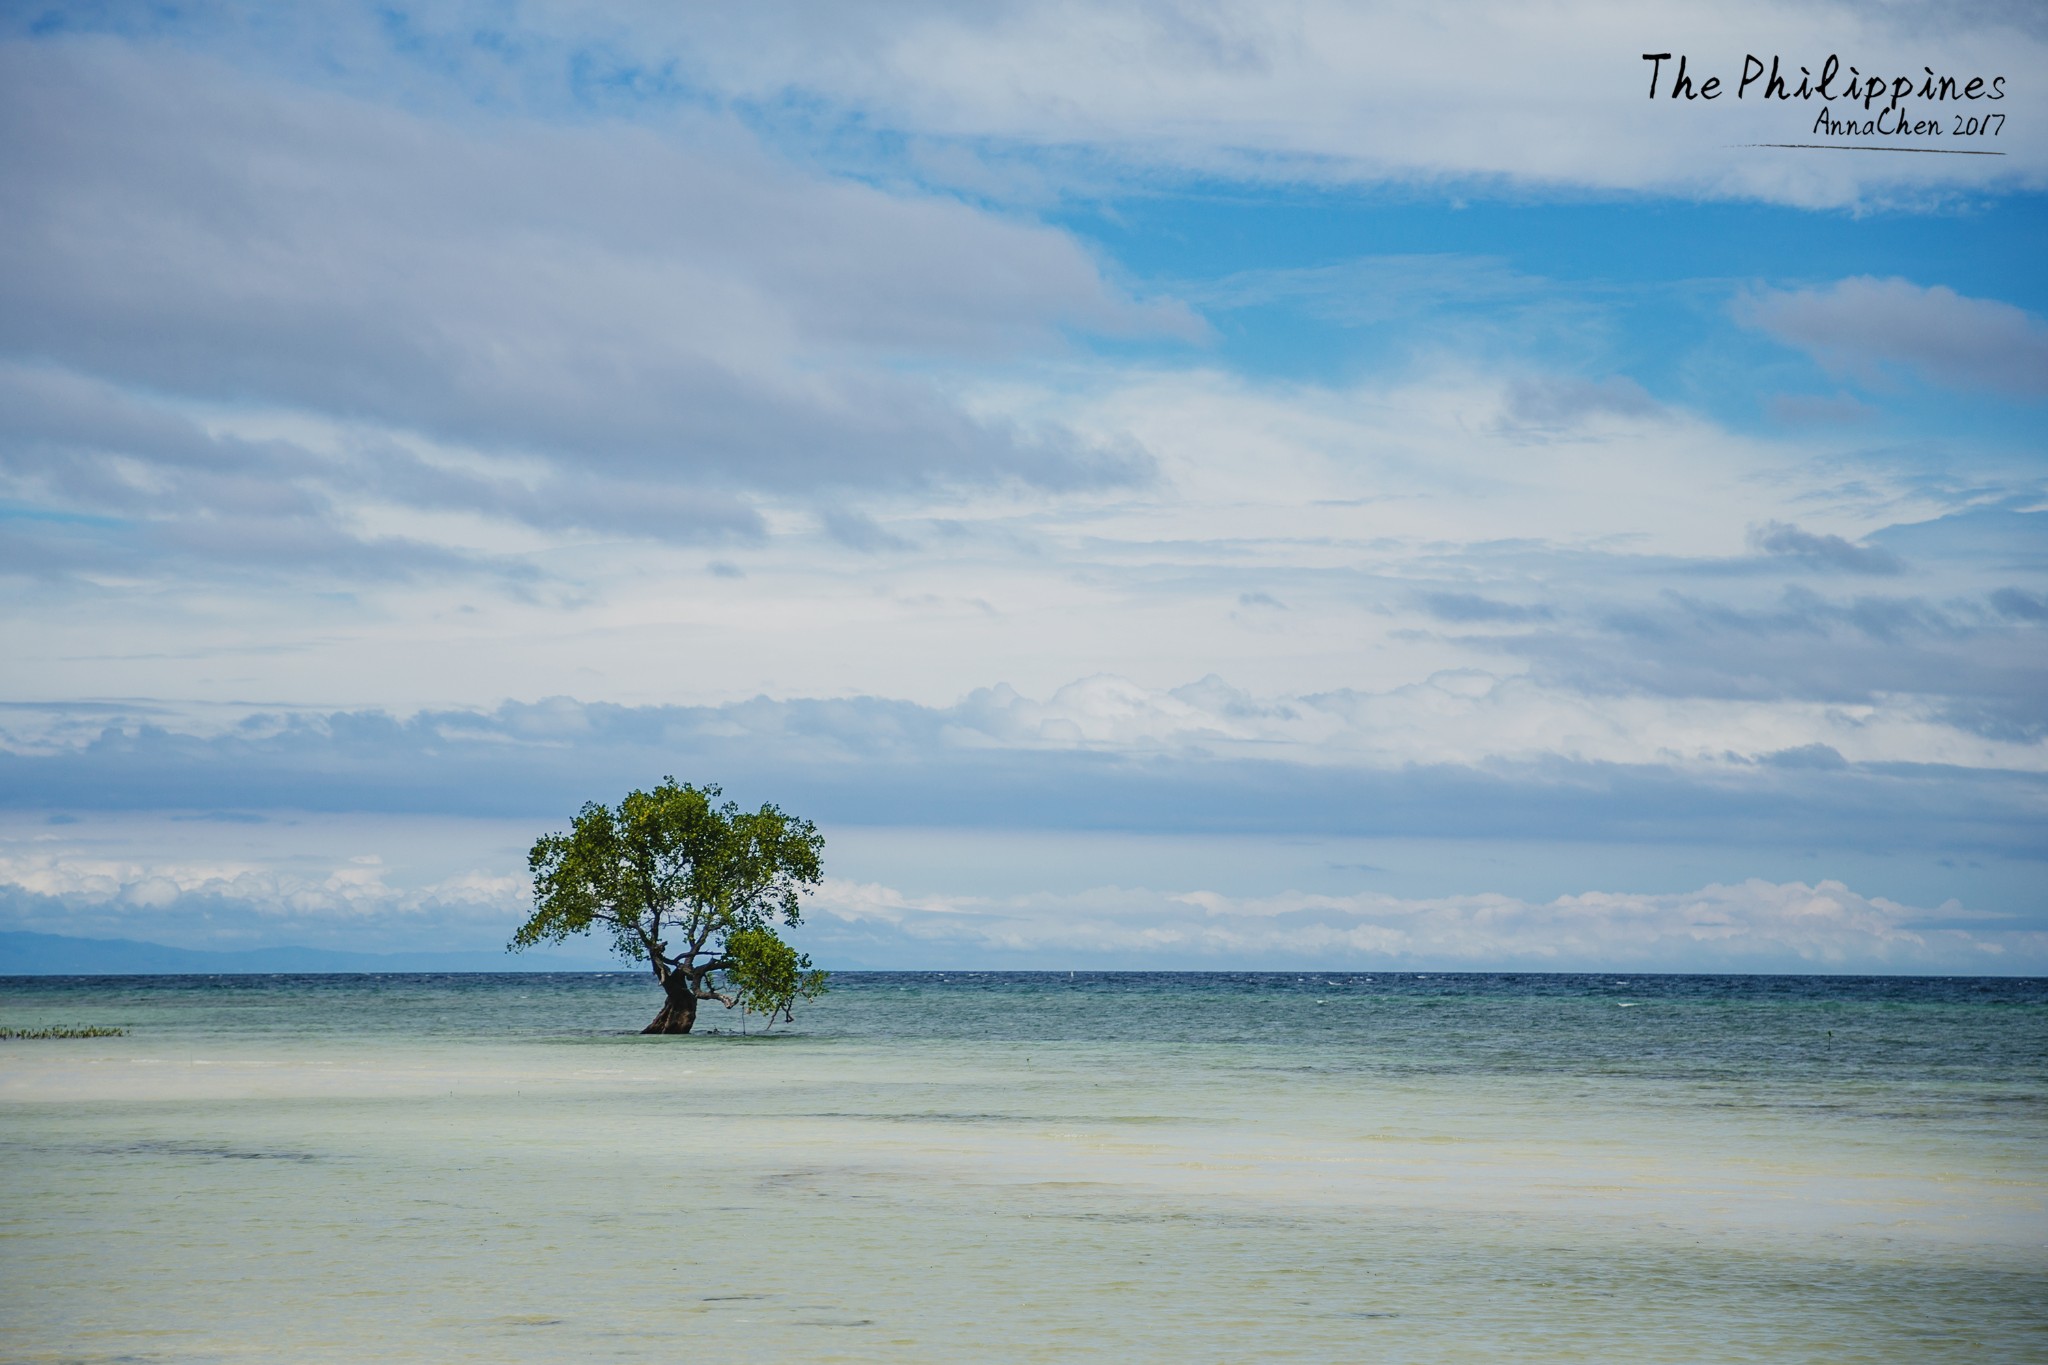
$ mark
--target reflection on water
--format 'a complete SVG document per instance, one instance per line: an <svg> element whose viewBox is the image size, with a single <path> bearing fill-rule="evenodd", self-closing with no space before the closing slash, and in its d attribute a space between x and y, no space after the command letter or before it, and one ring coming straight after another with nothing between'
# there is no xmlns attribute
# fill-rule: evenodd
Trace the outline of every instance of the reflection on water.
<svg viewBox="0 0 2048 1365"><path fill-rule="evenodd" d="M720 1349L764 1359L1845 1360L2048 1359L2048 983L2014 981L1333 975L849 975L793 1029L651 1040L632 1035L658 1001L641 977L126 978L0 982L0 1028L81 1021L129 1027L125 1038L0 1043L0 1358L28 1360L641 1360Z"/></svg>

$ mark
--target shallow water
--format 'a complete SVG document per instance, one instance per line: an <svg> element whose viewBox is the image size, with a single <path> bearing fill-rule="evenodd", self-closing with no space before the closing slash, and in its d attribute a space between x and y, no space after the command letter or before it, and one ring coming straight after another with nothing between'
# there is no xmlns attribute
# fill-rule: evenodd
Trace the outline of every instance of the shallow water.
<svg viewBox="0 0 2048 1365"><path fill-rule="evenodd" d="M642 1360L718 1352L771 1360L1062 1359L2017 1361L2048 1355L2048 983L1896 979L1377 975L845 975L796 1028L663 1039L634 1037L658 996L640 977L123 978L0 982L0 1027L120 1023L123 1038L0 1043L0 1354L12 1360Z"/></svg>

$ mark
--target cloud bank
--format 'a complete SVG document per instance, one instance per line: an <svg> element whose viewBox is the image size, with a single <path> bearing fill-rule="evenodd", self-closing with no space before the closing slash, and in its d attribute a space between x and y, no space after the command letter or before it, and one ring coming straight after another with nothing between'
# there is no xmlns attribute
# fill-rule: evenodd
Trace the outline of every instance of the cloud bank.
<svg viewBox="0 0 2048 1365"><path fill-rule="evenodd" d="M1747 752L1721 748L1738 726L1713 716L1674 714L1665 742L1625 760L1599 755L1601 712L1579 704L1505 710L1487 680L1455 675L1389 696L1253 697L1214 680L1159 694L1115 678L1087 679L1042 702L993 688L944 709L873 698L631 708L566 700L400 717L373 712L254 716L212 735L148 725L62 724L0 756L0 803L15 809L244 811L305 810L560 818L597 794L609 799L670 771L690 781L720 781L745 802L770 799L819 820L863 825L1590 841L1917 850L2042 858L2048 771L1888 761L1859 752L1855 717L1815 733L1825 709L1781 730L1752 730ZM1436 741L1460 733L1475 747L1457 754ZM1584 737L1590 750L1564 757L1560 741ZM1614 739L1641 738L1640 727L1607 726Z"/></svg>
<svg viewBox="0 0 2048 1365"><path fill-rule="evenodd" d="M1011 483L1052 489L1127 484L1149 475L1142 451L1094 446L1052 423L1029 427L973 415L926 365L1058 351L1067 332L1192 335L1199 325L1181 308L1132 300L1069 234L936 197L810 174L777 159L732 121L708 116L657 132L620 123L585 128L506 119L484 128L251 78L208 59L97 42L0 45L0 346L0 490L49 509L14 562L57 568L99 550L110 569L179 558L280 566L300 546L302 567L445 569L476 557L385 532L377 524L426 514L497 518L539 531L621 534L686 544L760 540L759 498ZM221 431L223 411L266 414L261 437Z"/></svg>
<svg viewBox="0 0 2048 1365"><path fill-rule="evenodd" d="M1256 898L1104 887L1073 895L1005 899L906 897L884 886L828 882L814 912L823 941L851 950L867 935L908 937L934 962L1026 961L1053 969L1068 960L1203 967L1472 970L1839 971L2002 973L2037 971L2048 958L2048 934L1969 914L1953 902L1932 912L1858 894L1837 882L1775 884L1755 879L1671 896L1593 892L1537 903L1500 895L1407 899L1376 895L1332 896L1292 892Z"/></svg>
<svg viewBox="0 0 2048 1365"><path fill-rule="evenodd" d="M1929 910L1858 894L1839 882L1716 884L1683 894L1585 893L1536 902L1498 894L1422 898L1289 892L1245 898L1207 890L1098 886L1077 892L1003 897L907 894L885 885L828 879L810 903L803 941L840 962L920 966L1141 967L1156 969L1316 969L1751 971L2028 973L2048 969L2048 933L1950 904ZM366 934L409 944L480 946L521 919L528 909L525 879L475 872L420 886L393 885L374 859L361 858L311 876L245 863L138 863L44 854L0 857L0 911L10 928L91 936L126 934L212 948L270 939L358 941Z"/></svg>

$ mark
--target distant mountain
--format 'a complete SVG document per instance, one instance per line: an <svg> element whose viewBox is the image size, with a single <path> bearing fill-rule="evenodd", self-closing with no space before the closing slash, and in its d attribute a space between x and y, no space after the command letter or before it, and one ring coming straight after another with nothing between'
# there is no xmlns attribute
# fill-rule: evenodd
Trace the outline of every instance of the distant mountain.
<svg viewBox="0 0 2048 1365"><path fill-rule="evenodd" d="M183 949L133 940L80 938L28 932L0 931L0 976L71 975L583 971L622 970L624 965L595 958L482 952L356 953L290 946L232 951Z"/></svg>

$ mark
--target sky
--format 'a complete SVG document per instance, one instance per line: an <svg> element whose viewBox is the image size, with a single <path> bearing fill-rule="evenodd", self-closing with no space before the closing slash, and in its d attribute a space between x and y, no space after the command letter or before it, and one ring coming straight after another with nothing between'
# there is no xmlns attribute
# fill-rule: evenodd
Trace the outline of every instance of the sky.
<svg viewBox="0 0 2048 1365"><path fill-rule="evenodd" d="M128 4L0 4L0 928L218 949L292 944L375 952L496 950L531 906L524 851L581 807L672 776L816 820L828 848L799 940L825 967L1743 971L2048 973L2048 17L2027 3L1196 3ZM1775 99L1746 64L1817 78L1830 58L1875 87ZM1672 97L1678 57L1718 94Z"/></svg>

